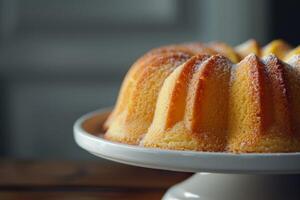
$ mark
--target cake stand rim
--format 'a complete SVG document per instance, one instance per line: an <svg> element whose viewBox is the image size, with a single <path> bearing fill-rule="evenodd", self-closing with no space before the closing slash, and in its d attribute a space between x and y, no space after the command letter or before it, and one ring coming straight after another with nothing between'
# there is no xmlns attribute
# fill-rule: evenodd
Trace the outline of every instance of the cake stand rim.
<svg viewBox="0 0 300 200"><path fill-rule="evenodd" d="M150 168L169 170L173 171L192 172L226 173L243 174L296 174L300 173L300 152L282 153L240 153L240 154L224 152L208 152L190 151L170 150L150 148L120 143L109 141L103 138L103 135L96 136L86 131L82 126L85 121L94 117L107 115L112 109L111 107L107 107L90 112L77 119L73 127L74 138L76 142L80 147L97 156L110 160L126 164Z"/></svg>

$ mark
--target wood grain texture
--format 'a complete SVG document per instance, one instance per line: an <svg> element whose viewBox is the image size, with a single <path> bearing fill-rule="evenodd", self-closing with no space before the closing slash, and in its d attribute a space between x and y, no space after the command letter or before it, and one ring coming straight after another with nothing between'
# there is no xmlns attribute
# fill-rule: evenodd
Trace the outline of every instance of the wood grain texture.
<svg viewBox="0 0 300 200"><path fill-rule="evenodd" d="M58 161L0 161L0 186L89 186L122 187L162 188L166 188L188 177L191 174L185 173L181 173L159 170L155 170L124 165L111 163L88 162Z"/></svg>
<svg viewBox="0 0 300 200"><path fill-rule="evenodd" d="M97 192L87 192L89 193L83 192L16 192L18 193L10 192L1 192L0 195L0 199L11 200L41 200L39 199L48 200L54 200L58 199L65 200L110 200L114 199L131 200L142 200L140 199L146 200L150 200L161 199L164 193L164 191L149 191L147 192L122 192L124 193L116 192L109 192L105 193Z"/></svg>
<svg viewBox="0 0 300 200"><path fill-rule="evenodd" d="M171 186L189 177L192 173L181 173L135 167L108 162L107 163L92 161L22 161L0 160L0 199L33 199L42 199L46 200L51 199L73 199L77 200L110 199L160 199L166 190Z"/></svg>

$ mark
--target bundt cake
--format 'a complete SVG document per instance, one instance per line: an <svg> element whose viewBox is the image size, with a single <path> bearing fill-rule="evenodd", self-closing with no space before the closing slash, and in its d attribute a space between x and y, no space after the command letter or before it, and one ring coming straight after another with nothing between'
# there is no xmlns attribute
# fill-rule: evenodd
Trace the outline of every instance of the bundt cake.
<svg viewBox="0 0 300 200"><path fill-rule="evenodd" d="M293 49L285 42L281 40L275 40L262 48L255 40L250 40L234 48L224 43L219 42L207 43L188 43L165 46L151 50L135 62L124 79L115 108L105 123L106 132L105 138L112 141L163 149L246 153L257 152L293 152L300 151L300 47Z"/></svg>

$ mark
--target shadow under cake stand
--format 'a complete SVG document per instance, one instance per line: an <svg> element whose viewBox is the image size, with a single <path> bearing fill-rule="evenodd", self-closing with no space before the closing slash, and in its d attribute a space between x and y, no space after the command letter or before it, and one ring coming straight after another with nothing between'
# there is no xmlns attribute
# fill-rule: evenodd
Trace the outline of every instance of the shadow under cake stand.
<svg viewBox="0 0 300 200"><path fill-rule="evenodd" d="M300 200L300 153L270 153L258 154L254 153L248 154L219 153L188 151L163 150L147 148L108 141L103 138L103 132L101 128L110 111L109 109L102 109L85 115L78 119L74 125L74 136L77 143L82 148L99 157L126 164L150 168L187 172L195 172L195 175L169 189L164 196L162 200L177 200L181 199L198 200L272 200L286 199L293 200Z"/></svg>

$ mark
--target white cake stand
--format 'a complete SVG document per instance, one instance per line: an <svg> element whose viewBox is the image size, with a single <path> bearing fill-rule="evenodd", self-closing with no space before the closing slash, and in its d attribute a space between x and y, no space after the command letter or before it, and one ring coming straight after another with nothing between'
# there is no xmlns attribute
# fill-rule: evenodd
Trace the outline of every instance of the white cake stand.
<svg viewBox="0 0 300 200"><path fill-rule="evenodd" d="M300 153L285 153L251 154L214 153L189 151L181 151L154 149L112 142L103 139L103 131L101 127L110 110L99 110L94 112L87 114L77 120L74 126L74 136L77 144L94 155L107 159L126 164L151 168L161 169L186 172L197 172L192 177L170 188L164 196L163 200L177 200L181 199L200 200L275 200L283 199L296 200L300 199L300 165Z"/></svg>

